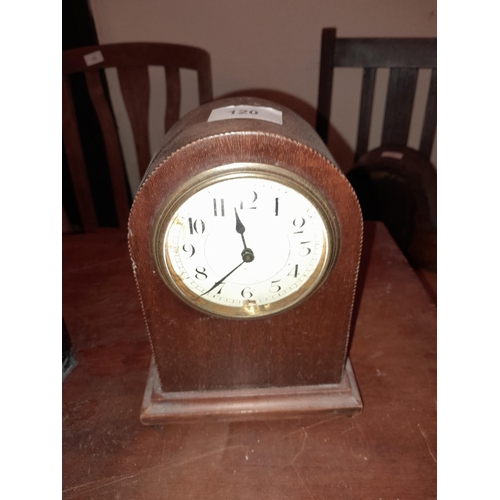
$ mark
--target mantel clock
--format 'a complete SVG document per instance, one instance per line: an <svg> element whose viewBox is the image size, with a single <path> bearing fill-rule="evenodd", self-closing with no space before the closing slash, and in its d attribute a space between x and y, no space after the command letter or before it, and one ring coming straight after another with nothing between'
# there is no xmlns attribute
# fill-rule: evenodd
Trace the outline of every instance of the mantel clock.
<svg viewBox="0 0 500 500"><path fill-rule="evenodd" d="M148 168L131 208L128 237L131 259L153 354L141 415L143 423L150 424L202 417L241 418L284 416L321 412L357 413L363 407L347 352L362 240L362 220L358 201L348 181L336 166L328 150L310 126L287 108L261 99L239 98L215 101L190 112L170 130Z"/></svg>

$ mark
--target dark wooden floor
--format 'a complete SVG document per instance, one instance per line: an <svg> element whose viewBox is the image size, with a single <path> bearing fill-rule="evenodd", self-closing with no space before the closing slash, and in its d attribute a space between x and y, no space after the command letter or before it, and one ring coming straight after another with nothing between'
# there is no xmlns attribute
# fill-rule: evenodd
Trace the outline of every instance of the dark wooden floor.
<svg viewBox="0 0 500 500"><path fill-rule="evenodd" d="M207 420L193 424L171 424L161 427L145 427L138 420L150 359L150 348L127 252L126 237L123 233L63 236L63 312L74 346L78 365L63 384L63 499L70 499L311 499L431 499L436 497L436 307L382 225L368 227L362 277L362 293L350 355L364 403L364 413L353 418L335 416L246 422L216 422Z"/></svg>

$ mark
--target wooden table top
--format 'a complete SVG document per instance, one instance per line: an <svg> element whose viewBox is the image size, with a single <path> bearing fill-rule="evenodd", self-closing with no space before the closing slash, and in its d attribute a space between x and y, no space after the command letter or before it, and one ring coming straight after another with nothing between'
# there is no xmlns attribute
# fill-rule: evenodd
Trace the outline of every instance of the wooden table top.
<svg viewBox="0 0 500 500"><path fill-rule="evenodd" d="M367 225L361 277L361 291L350 356L364 403L364 411L356 417L326 416L250 422L219 422L207 421L147 427L140 423L139 416L150 360L150 347L128 256L126 235L118 232L63 236L63 312L78 364L63 384L63 499L239 499L349 499L436 499L436 308L384 227L379 223Z"/></svg>

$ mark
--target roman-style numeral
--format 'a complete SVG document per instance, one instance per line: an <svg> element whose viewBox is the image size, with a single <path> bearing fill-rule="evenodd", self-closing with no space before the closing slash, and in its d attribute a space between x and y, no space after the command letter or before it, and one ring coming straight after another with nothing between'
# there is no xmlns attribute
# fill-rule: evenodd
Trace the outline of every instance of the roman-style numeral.
<svg viewBox="0 0 500 500"><path fill-rule="evenodd" d="M219 201L215 198L213 198L213 213L215 217L220 216L224 217L225 215L225 211L224 200L222 197Z"/></svg>

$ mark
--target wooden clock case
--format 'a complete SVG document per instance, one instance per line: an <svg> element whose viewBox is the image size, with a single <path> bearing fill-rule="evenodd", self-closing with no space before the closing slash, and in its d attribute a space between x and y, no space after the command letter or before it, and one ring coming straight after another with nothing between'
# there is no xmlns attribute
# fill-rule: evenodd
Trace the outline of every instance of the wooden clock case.
<svg viewBox="0 0 500 500"><path fill-rule="evenodd" d="M130 213L128 239L133 268L153 353L153 357L142 408L141 421L146 424L156 424L176 420L202 417L245 418L298 415L310 412L337 412L352 414L361 411L362 403L347 354L362 240L362 218L357 198L350 184L336 166L326 146L307 123L285 107L261 99L238 98L215 101L200 107L188 114L169 131L162 146L151 162L137 193ZM322 194L337 216L340 242L336 263L331 273L320 287L303 302L290 309L269 317L231 320L212 316L191 307L175 295L164 283L155 268L151 244L155 220L163 204L179 186L205 170L236 162L252 162L273 165L292 171L312 184ZM282 112L282 124L254 119L231 119L208 122L211 110L232 105L245 105L269 107Z"/></svg>

